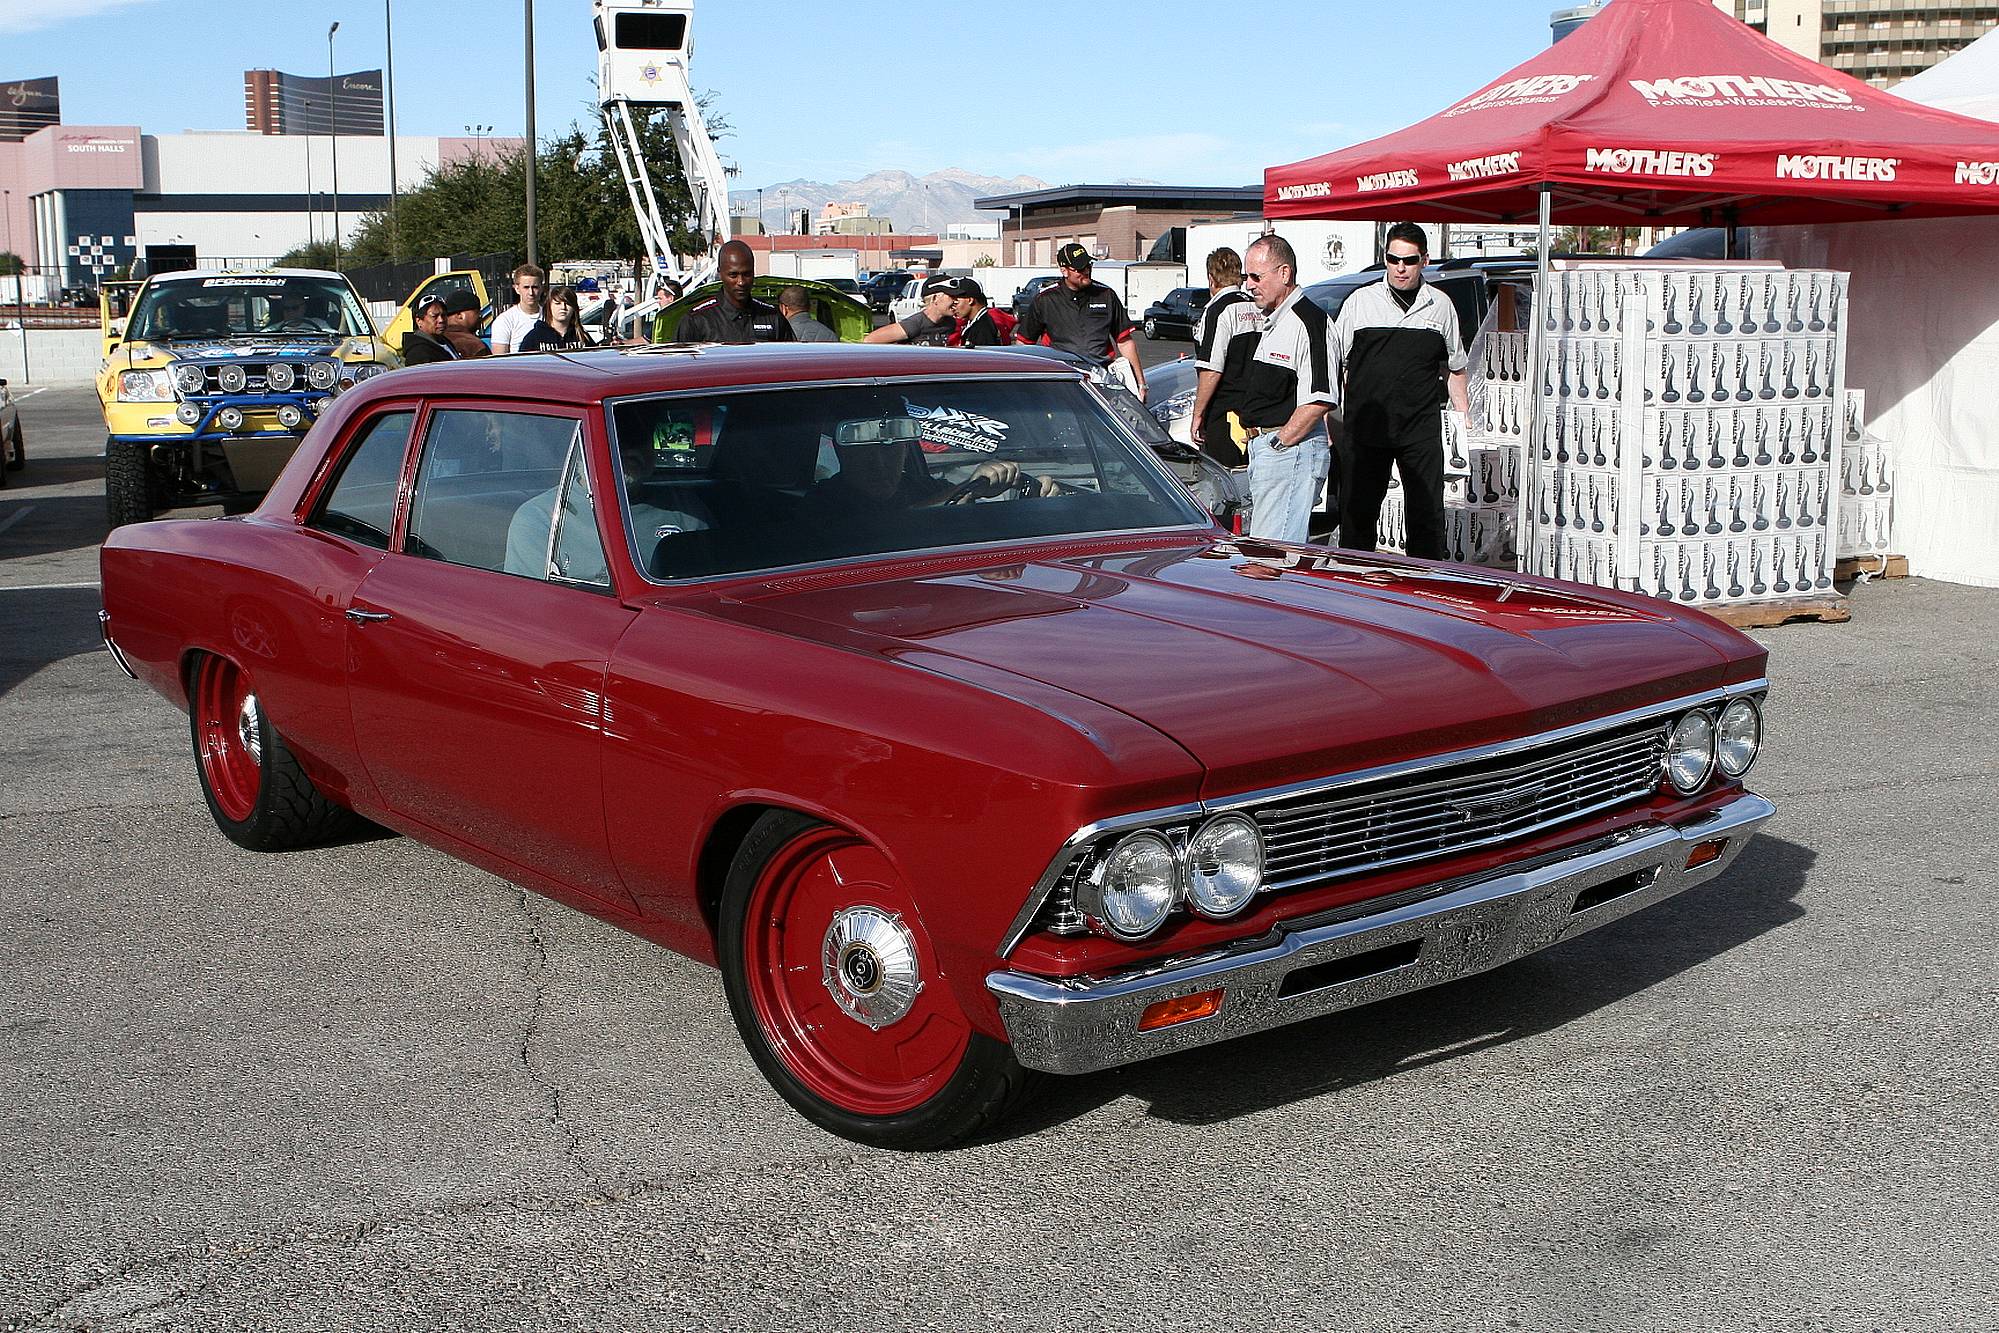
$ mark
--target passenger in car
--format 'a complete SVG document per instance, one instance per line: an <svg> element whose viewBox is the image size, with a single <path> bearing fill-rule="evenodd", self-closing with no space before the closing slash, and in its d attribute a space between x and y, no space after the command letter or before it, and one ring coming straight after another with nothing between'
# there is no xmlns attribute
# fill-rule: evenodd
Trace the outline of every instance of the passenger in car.
<svg viewBox="0 0 1999 1333"><path fill-rule="evenodd" d="M554 578L598 585L610 584L607 562L598 533L591 498L580 475L530 498L518 508L508 529L504 572L540 579ZM637 564L642 571L650 566L653 551L663 537L712 527L710 516L687 509L664 509L637 498L654 472L654 454L650 438L620 440L619 459L627 502L629 527L635 538ZM556 503L559 492L562 500L559 526Z"/></svg>

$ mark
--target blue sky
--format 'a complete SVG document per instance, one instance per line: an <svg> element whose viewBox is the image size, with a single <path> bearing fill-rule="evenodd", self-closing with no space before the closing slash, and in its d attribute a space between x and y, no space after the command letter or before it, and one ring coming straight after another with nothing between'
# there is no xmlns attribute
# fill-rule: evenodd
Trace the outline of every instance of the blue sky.
<svg viewBox="0 0 1999 1333"><path fill-rule="evenodd" d="M693 77L732 125L719 151L741 169L736 189L802 178L835 181L890 167L921 173L949 167L1074 184L1134 177L1188 185L1237 185L1259 180L1263 168L1382 134L1430 114L1546 46L1553 0L1437 0L1407 7L1338 0L1263 0L1247 25L1220 6L1176 0L1094 0L1087 4L878 0L700 0ZM342 72L384 63L384 0L0 0L0 80L58 75L67 122L140 125L147 133L243 128L242 71L255 66L324 74L327 23L340 21L335 61ZM516 0L394 0L396 121L402 134L456 134L476 122L510 135L522 132L522 5ZM588 0L536 2L537 129L546 136L588 116L596 62Z"/></svg>

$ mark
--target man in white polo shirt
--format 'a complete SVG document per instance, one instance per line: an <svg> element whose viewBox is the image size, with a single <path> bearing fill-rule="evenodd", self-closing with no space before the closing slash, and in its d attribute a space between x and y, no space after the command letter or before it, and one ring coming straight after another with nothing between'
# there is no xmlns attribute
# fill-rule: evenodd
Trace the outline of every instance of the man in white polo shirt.
<svg viewBox="0 0 1999 1333"><path fill-rule="evenodd" d="M1244 255L1244 283L1263 319L1254 351L1243 367L1239 389L1225 373L1222 389L1234 393L1236 414L1251 434L1246 447L1252 504L1250 537L1306 542L1310 516L1328 475L1331 454L1323 420L1338 401L1332 376L1328 319L1320 307L1305 299L1296 282L1296 257L1290 244L1274 233L1260 237Z"/></svg>
<svg viewBox="0 0 1999 1333"><path fill-rule="evenodd" d="M1466 358L1454 304L1423 279L1428 240L1421 226L1400 222L1387 231L1384 280L1358 289L1345 302L1333 327L1345 406L1340 451L1340 546L1369 552L1376 548L1379 513L1392 465L1401 477L1407 526L1407 555L1443 560L1447 547L1443 500L1444 470L1440 388L1447 385L1450 404L1460 414L1468 408Z"/></svg>

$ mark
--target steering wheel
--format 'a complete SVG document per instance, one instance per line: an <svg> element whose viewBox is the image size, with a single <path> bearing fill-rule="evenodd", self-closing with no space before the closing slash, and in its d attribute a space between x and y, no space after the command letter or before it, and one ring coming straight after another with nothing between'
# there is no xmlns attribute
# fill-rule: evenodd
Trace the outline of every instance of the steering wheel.
<svg viewBox="0 0 1999 1333"><path fill-rule="evenodd" d="M998 482L976 474L955 486L939 501L939 505L952 505L985 498L1004 498L1017 499L1032 498L1040 495L1040 479L1022 470L1012 482Z"/></svg>
<svg viewBox="0 0 1999 1333"><path fill-rule="evenodd" d="M306 317L281 322L271 326L271 331L297 333L321 333L329 331L329 326L322 321Z"/></svg>

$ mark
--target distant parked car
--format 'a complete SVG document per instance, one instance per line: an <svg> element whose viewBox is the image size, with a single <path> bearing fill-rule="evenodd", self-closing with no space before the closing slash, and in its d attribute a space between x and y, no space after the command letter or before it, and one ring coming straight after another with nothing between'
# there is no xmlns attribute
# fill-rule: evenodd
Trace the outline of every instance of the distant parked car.
<svg viewBox="0 0 1999 1333"><path fill-rule="evenodd" d="M855 278L839 277L823 279L826 285L858 301L866 303L866 297L859 282Z"/></svg>
<svg viewBox="0 0 1999 1333"><path fill-rule="evenodd" d="M1013 300L1013 309L1016 319L1024 318L1028 308L1041 291L1062 280L1060 274L1036 276L1030 279L1017 290Z"/></svg>
<svg viewBox="0 0 1999 1333"><path fill-rule="evenodd" d="M910 274L907 270L885 270L874 274L859 284L864 294L862 298L876 312L886 312L892 300L899 296L909 280Z"/></svg>
<svg viewBox="0 0 1999 1333"><path fill-rule="evenodd" d="M1173 290L1145 310L1142 319L1143 333L1149 339L1174 338L1193 339L1195 326L1212 294L1204 287L1181 287Z"/></svg>
<svg viewBox="0 0 1999 1333"><path fill-rule="evenodd" d="M6 486L6 472L22 469L25 465L25 455L18 409L4 379L0 379L0 487Z"/></svg>
<svg viewBox="0 0 1999 1333"><path fill-rule="evenodd" d="M888 305L888 313L891 321L900 321L920 311L923 305L922 288L929 279L928 273L912 275Z"/></svg>

